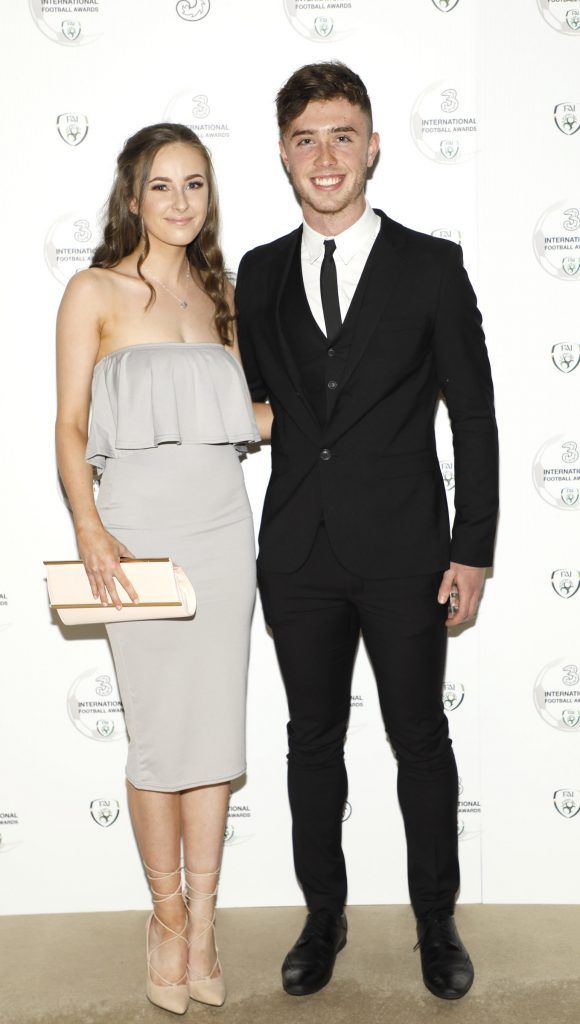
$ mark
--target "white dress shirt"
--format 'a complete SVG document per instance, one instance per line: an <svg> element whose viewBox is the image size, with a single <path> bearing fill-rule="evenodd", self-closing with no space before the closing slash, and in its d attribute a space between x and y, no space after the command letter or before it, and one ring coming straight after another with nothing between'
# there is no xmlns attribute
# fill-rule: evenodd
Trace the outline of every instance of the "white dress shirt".
<svg viewBox="0 0 580 1024"><path fill-rule="evenodd" d="M334 255L337 277L339 300L342 321L344 322L349 307L372 247L380 229L381 222L367 201L365 211L357 221L347 229L334 237L336 248ZM304 222L301 249L301 262L305 290L312 314L325 335L326 331L320 291L320 272L324 254L324 241L329 237L319 233Z"/></svg>

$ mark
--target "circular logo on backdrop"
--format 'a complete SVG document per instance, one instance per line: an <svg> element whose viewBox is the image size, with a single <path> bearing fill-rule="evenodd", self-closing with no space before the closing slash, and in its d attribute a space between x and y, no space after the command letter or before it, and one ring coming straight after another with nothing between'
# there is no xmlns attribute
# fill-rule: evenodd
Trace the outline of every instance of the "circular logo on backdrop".
<svg viewBox="0 0 580 1024"><path fill-rule="evenodd" d="M32 0L28 0L30 12L35 23L42 33L54 42L64 46L81 45L92 42L102 34L103 25L102 0Z"/></svg>
<svg viewBox="0 0 580 1024"><path fill-rule="evenodd" d="M557 343L552 347L551 352L552 362L557 369L564 374L568 374L574 371L580 363L580 343Z"/></svg>
<svg viewBox="0 0 580 1024"><path fill-rule="evenodd" d="M224 843L229 846L242 844L252 838L254 834L248 831L247 824L252 815L249 805L244 805L230 804L226 826L224 834Z"/></svg>
<svg viewBox="0 0 580 1024"><path fill-rule="evenodd" d="M580 3L576 0L538 0L538 6L545 20L550 26L556 30L570 35L576 34L580 36Z"/></svg>
<svg viewBox="0 0 580 1024"><path fill-rule="evenodd" d="M13 810L0 810L0 854L10 851L19 845L21 841L20 829L21 830L19 815Z"/></svg>
<svg viewBox="0 0 580 1024"><path fill-rule="evenodd" d="M56 279L62 284L66 284L75 273L89 266L96 247L94 243L92 222L87 219L83 214L69 213L61 216L50 228L46 236L44 250L47 264Z"/></svg>
<svg viewBox="0 0 580 1024"><path fill-rule="evenodd" d="M560 434L545 442L536 455L533 462L533 480L537 493L551 506L563 510L580 511L580 458L579 441L566 435Z"/></svg>
<svg viewBox="0 0 580 1024"><path fill-rule="evenodd" d="M562 817L567 818L572 818L576 816L580 810L580 790L576 789L561 789L554 792L553 800L555 808Z"/></svg>
<svg viewBox="0 0 580 1024"><path fill-rule="evenodd" d="M561 200L548 208L540 217L534 229L533 244L536 257L541 266L550 274L562 280L580 280L580 204L576 201Z"/></svg>
<svg viewBox="0 0 580 1024"><path fill-rule="evenodd" d="M231 129L225 118L219 114L219 110L215 112L207 94L193 89L189 89L176 94L169 102L164 113L164 120L185 125L195 132L202 141L210 145L219 139L228 139L231 134Z"/></svg>
<svg viewBox="0 0 580 1024"><path fill-rule="evenodd" d="M441 80L427 87L417 99L411 113L411 133L416 144L423 154L438 163L447 164L459 163L474 156L477 151L477 122L475 101L469 89L453 81Z"/></svg>
<svg viewBox="0 0 580 1024"><path fill-rule="evenodd" d="M552 572L551 577L551 584L554 591L558 596L564 599L571 599L577 594L580 587L580 571L575 569L557 569Z"/></svg>
<svg viewBox="0 0 580 1024"><path fill-rule="evenodd" d="M443 694L442 698L444 707L446 711L452 711L458 708L463 702L465 694L464 687L461 683L451 682L445 682L443 688Z"/></svg>
<svg viewBox="0 0 580 1024"><path fill-rule="evenodd" d="M432 0L433 3L438 10L445 13L452 11L458 4L459 0Z"/></svg>
<svg viewBox="0 0 580 1024"><path fill-rule="evenodd" d="M88 132L88 119L84 114L68 113L58 115L56 122L58 133L61 139L71 147L75 147L81 144L84 140Z"/></svg>
<svg viewBox="0 0 580 1024"><path fill-rule="evenodd" d="M193 22L199 21L206 17L210 10L211 5L210 0L178 0L176 6L176 10L179 17L186 21Z"/></svg>
<svg viewBox="0 0 580 1024"><path fill-rule="evenodd" d="M90 669L77 677L70 688L67 697L67 707L70 720L78 731L90 739L107 742L125 739L127 735L122 705L115 676L97 669Z"/></svg>
<svg viewBox="0 0 580 1024"><path fill-rule="evenodd" d="M569 732L580 732L580 679L579 664L569 659L559 658L549 663L542 668L535 681L533 694L535 707L543 721L560 731Z"/></svg>
<svg viewBox="0 0 580 1024"><path fill-rule="evenodd" d="M346 0L342 3L338 3L334 0L284 0L284 9L289 22L296 31L304 37L318 42L335 41L348 35L359 24L355 14L356 0Z"/></svg>
<svg viewBox="0 0 580 1024"><path fill-rule="evenodd" d="M458 838L462 841L472 839L481 834L481 804L479 800L464 798L464 787L460 778L459 783L459 791L457 828Z"/></svg>
<svg viewBox="0 0 580 1024"><path fill-rule="evenodd" d="M580 104L564 102L556 105L554 109L554 121L559 130L564 134L569 136L575 134L580 128Z"/></svg>

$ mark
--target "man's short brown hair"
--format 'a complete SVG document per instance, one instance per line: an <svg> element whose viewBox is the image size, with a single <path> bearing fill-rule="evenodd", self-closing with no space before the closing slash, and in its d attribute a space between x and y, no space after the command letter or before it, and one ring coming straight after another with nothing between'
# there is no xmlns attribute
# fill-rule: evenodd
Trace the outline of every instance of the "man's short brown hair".
<svg viewBox="0 0 580 1024"><path fill-rule="evenodd" d="M336 61L329 61L304 66L295 71L278 93L276 99L277 117L280 135L283 136L292 122L304 111L310 101L329 100L341 97L360 108L368 116L370 129L372 133L372 112L371 103L365 86L361 78L343 63Z"/></svg>

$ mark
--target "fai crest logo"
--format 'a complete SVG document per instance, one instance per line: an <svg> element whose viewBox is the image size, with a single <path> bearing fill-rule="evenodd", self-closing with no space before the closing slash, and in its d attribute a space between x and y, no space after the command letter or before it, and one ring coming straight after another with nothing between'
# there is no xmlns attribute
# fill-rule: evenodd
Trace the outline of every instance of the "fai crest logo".
<svg viewBox="0 0 580 1024"><path fill-rule="evenodd" d="M440 228L431 231L431 236L442 238L453 242L456 244L461 245L462 237L460 231L456 229Z"/></svg>
<svg viewBox="0 0 580 1024"><path fill-rule="evenodd" d="M433 3L438 10L444 13L450 12L452 10L457 6L459 0L432 0Z"/></svg>
<svg viewBox="0 0 580 1024"><path fill-rule="evenodd" d="M552 347L551 354L554 366L561 372L565 374L570 373L576 369L580 362L580 343L558 343Z"/></svg>
<svg viewBox="0 0 580 1024"><path fill-rule="evenodd" d="M449 460L440 460L439 465L446 491L452 491L455 487L454 462Z"/></svg>
<svg viewBox="0 0 580 1024"><path fill-rule="evenodd" d="M556 30L568 34L576 34L580 35L580 3L576 0L538 0L538 5L541 13L547 23Z"/></svg>
<svg viewBox="0 0 580 1024"><path fill-rule="evenodd" d="M443 157L447 160L453 160L459 154L459 143L453 139L446 139L441 141L440 150Z"/></svg>
<svg viewBox="0 0 580 1024"><path fill-rule="evenodd" d="M564 257L562 260L562 269L567 276L570 277L577 275L580 269L580 256L575 256L573 257Z"/></svg>
<svg viewBox="0 0 580 1024"><path fill-rule="evenodd" d="M561 132L566 135L574 135L580 128L580 104L565 102L556 105L554 109L554 120L556 125Z"/></svg>
<svg viewBox="0 0 580 1024"><path fill-rule="evenodd" d="M452 711L456 709L462 704L465 695L464 691L464 687L461 683L445 682L443 688L443 704L446 711Z"/></svg>
<svg viewBox="0 0 580 1024"><path fill-rule="evenodd" d="M114 799L94 799L90 805L90 813L95 823L104 828L110 827L117 821L120 810L120 806L118 801Z"/></svg>
<svg viewBox="0 0 580 1024"><path fill-rule="evenodd" d="M572 789L561 789L554 792L553 800L555 808L562 817L567 818L572 818L576 816L580 809L580 790Z"/></svg>
<svg viewBox="0 0 580 1024"><path fill-rule="evenodd" d="M580 588L580 571L572 569L560 569L554 571L551 576L551 582L554 592L560 597L564 599L570 599L574 597Z"/></svg>
<svg viewBox="0 0 580 1024"><path fill-rule="evenodd" d="M209 12L211 4L209 0L178 0L176 7L176 11L181 19L191 22L196 22L205 18Z"/></svg>
<svg viewBox="0 0 580 1024"><path fill-rule="evenodd" d="M322 17L320 16L315 18L314 23L314 27L317 35L323 38L329 37L333 31L334 25L333 19L330 17Z"/></svg>
<svg viewBox="0 0 580 1024"><path fill-rule="evenodd" d="M59 114L56 121L58 133L62 140L70 146L75 147L81 144L84 140L88 132L88 120L86 116L82 114L68 113Z"/></svg>
<svg viewBox="0 0 580 1024"><path fill-rule="evenodd" d="M76 41L79 37L81 33L81 24L77 20L67 19L62 22L61 27L62 33L66 39L72 42Z"/></svg>

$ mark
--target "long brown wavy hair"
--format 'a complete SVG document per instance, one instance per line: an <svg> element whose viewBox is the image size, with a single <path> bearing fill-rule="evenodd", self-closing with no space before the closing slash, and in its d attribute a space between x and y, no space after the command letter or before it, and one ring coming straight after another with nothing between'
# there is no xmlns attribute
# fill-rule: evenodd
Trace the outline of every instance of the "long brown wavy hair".
<svg viewBox="0 0 580 1024"><path fill-rule="evenodd" d="M209 152L196 134L183 124L161 123L143 128L128 139L118 157L116 174L106 208L106 219L102 241L94 253L91 267L114 268L122 258L132 253L143 238L144 246L137 263L137 272L149 289L150 295L146 310L155 302L156 294L153 285L145 279L141 268L150 250L149 238L141 217L145 188L155 156L163 146L174 143L188 144L202 153L206 163L208 187L208 207L206 219L200 232L186 248L186 254L191 268L196 269L204 290L215 306L214 320L218 334L224 344L231 345L233 341L232 323L233 319L227 299L227 287L228 279L219 242L219 213L216 181ZM131 199L137 199L137 213L130 212Z"/></svg>

